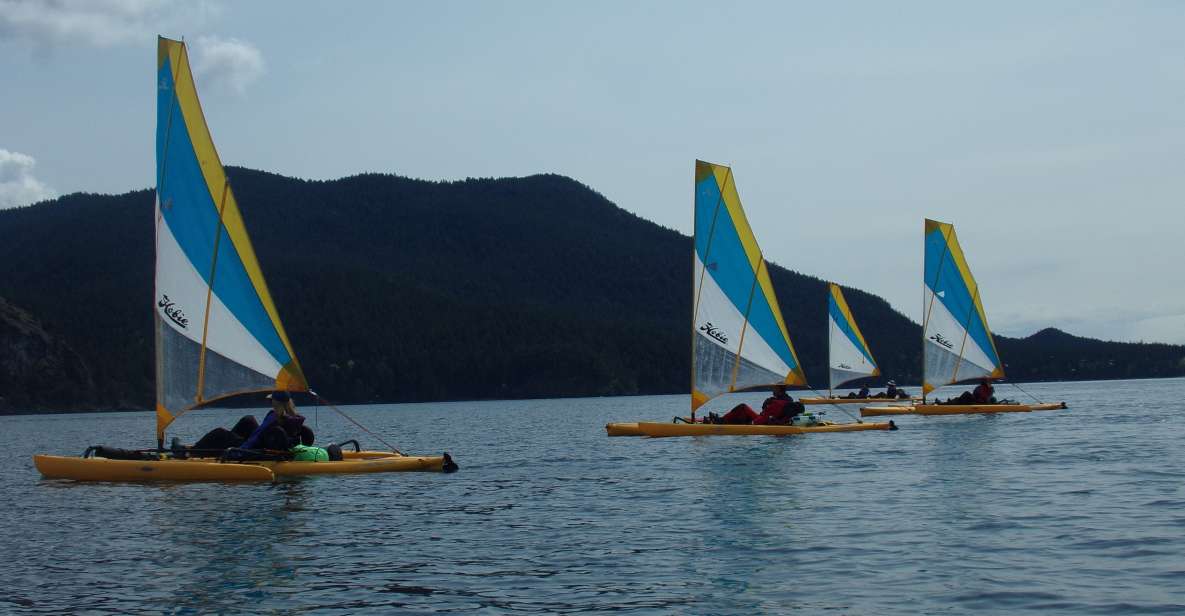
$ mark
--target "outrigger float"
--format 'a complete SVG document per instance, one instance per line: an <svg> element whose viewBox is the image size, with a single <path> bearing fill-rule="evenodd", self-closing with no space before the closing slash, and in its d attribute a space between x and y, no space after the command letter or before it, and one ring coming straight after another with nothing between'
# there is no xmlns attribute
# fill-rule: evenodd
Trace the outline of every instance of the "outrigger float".
<svg viewBox="0 0 1185 616"><path fill-rule="evenodd" d="M975 414L1010 413L1055 410L1068 408L1064 402L1056 403L959 405L927 404L900 406L869 406L861 409L861 415L866 417L871 416L923 415L933 416L946 415Z"/></svg>
<svg viewBox="0 0 1185 616"><path fill-rule="evenodd" d="M649 422L609 423L606 427L609 436L677 437L682 436L783 436L818 433L849 432L876 430L897 430L894 422L890 421L886 423L852 423L844 424L824 423L813 425L744 425L697 423L675 423Z"/></svg>
<svg viewBox="0 0 1185 616"><path fill-rule="evenodd" d="M921 404L901 406L869 406L861 408L861 416L926 415L930 416L1027 412L1067 409L1065 402L1024 404L1018 403L966 404L926 404L926 396L941 386L1004 378L1003 366L986 319L979 288L971 272L957 238L953 225L927 219L924 224L923 400Z"/></svg>
<svg viewBox="0 0 1185 616"><path fill-rule="evenodd" d="M607 436L638 436L661 437L731 435L789 435L895 429L893 422L840 424L811 421L789 425L745 425L705 423L695 418L696 410L713 398L730 392L766 390L778 384L797 389L807 387L805 376L794 350L776 298L765 261L743 211L729 167L696 160L695 170L693 271L692 360L691 416L675 418L672 423L650 422L607 423Z"/></svg>
<svg viewBox="0 0 1185 616"><path fill-rule="evenodd" d="M158 44L156 160L157 164L155 304L156 418L157 448L133 451L91 446L80 457L34 455L34 464L45 478L87 481L267 481L280 477L328 474L457 470L448 453L436 456L409 456L396 451L361 451L354 440L354 451L343 452L341 461L295 462L287 452L233 450L197 451L180 446L164 448L165 430L182 413L242 395L278 391L316 395L309 387L266 284L236 200L202 114L184 42L160 38Z"/></svg>
<svg viewBox="0 0 1185 616"><path fill-rule="evenodd" d="M908 404L922 401L921 397L900 398L902 399L879 397L855 398L831 397L805 397L798 399L801 403L808 406L813 405L827 405L862 404L866 405L875 404L891 404L895 403Z"/></svg>

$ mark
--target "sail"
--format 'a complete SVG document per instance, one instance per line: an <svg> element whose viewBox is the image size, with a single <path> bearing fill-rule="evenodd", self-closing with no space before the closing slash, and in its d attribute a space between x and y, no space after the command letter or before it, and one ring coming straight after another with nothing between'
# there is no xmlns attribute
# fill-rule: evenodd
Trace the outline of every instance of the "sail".
<svg viewBox="0 0 1185 616"><path fill-rule="evenodd" d="M924 308L923 332L924 340L924 393L948 384L983 378L1000 378L1005 375L987 322L978 287L970 271L952 225L927 219L925 223Z"/></svg>
<svg viewBox="0 0 1185 616"><path fill-rule="evenodd" d="M292 391L307 391L306 382L265 282L236 201L210 135L198 99L184 42L160 38L158 44L156 159L157 163L155 305L157 412L158 441L178 413L214 400L239 393L280 389Z"/></svg>
<svg viewBox="0 0 1185 616"><path fill-rule="evenodd" d="M775 384L806 385L806 380L792 345L773 290L766 264L742 209L730 168L696 160L694 195L692 411L717 395L750 387Z"/></svg>
<svg viewBox="0 0 1185 616"><path fill-rule="evenodd" d="M869 347L855 321L839 286L831 282L829 286L828 316L829 326L829 367L830 389L835 389L846 383L856 379L879 375L879 370L871 354Z"/></svg>

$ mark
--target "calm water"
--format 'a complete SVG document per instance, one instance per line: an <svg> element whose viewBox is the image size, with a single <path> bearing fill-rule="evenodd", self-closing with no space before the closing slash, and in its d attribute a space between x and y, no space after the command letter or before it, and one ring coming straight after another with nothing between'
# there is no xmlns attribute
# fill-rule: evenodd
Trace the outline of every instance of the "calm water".
<svg viewBox="0 0 1185 616"><path fill-rule="evenodd" d="M0 488L6 502L0 549L6 560L0 580L0 613L173 613L540 612L932 614L1032 612L1074 614L1185 613L1185 379L1024 386L1042 399L1069 401L1070 411L997 416L898 419L902 430L798 437L723 437L655 440L604 437L604 422L648 418L662 421L686 409L687 396L351 407L350 412L409 452L452 452L462 467L460 473L310 478L266 484L80 484L40 479L29 458L35 451L76 455L89 443L146 444L154 421L149 413L0 417L5 443ZM241 413L207 410L180 420L177 433L191 438ZM336 440L356 435L331 413L304 408L320 437ZM1002 385L998 392L1020 398L1019 392Z"/></svg>

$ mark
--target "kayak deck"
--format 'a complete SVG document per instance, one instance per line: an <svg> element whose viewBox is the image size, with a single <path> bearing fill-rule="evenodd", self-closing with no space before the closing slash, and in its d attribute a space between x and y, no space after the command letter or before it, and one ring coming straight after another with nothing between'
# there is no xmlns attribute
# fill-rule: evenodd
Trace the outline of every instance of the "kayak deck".
<svg viewBox="0 0 1185 616"><path fill-rule="evenodd" d="M278 477L308 476L312 475L396 472L450 472L457 467L448 454L436 456L410 456L389 452L361 451L357 452L343 452L343 460L318 462L266 461L223 462L212 458L141 460L117 460L98 457L78 457L43 455L34 455L34 465L46 479L68 479L84 481L270 481Z"/></svg>
<svg viewBox="0 0 1185 616"><path fill-rule="evenodd" d="M861 408L861 416L924 415L932 416L970 414L983 414L1055 410L1068 408L1064 402L1057 403L1023 404L1005 404L939 405L935 404L902 406L871 406Z"/></svg>
<svg viewBox="0 0 1185 616"><path fill-rule="evenodd" d="M806 426L782 425L755 425L645 422L610 424L605 427L610 436L637 436L660 437L731 435L789 435L876 430L895 430L896 426L891 421L886 423L859 423Z"/></svg>

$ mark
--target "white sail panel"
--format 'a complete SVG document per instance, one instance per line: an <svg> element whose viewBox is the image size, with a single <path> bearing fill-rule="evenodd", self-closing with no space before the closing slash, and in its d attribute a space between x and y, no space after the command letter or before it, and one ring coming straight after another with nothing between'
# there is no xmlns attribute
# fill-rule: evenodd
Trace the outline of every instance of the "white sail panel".
<svg viewBox="0 0 1185 616"><path fill-rule="evenodd" d="M167 225L159 224L158 229L158 261L157 288L162 298L167 295L172 304L169 308L162 306L163 299L158 301L157 309L173 329L200 345L208 287L204 280L182 253ZM216 294L211 293L209 322L206 334L206 345L210 349L272 379L283 368L279 363L226 307ZM188 327L182 327L165 313L182 309L189 320Z"/></svg>
<svg viewBox="0 0 1185 616"><path fill-rule="evenodd" d="M697 342L697 368L696 389L710 397L753 385L780 382L791 370L755 329L748 327L745 318L734 304L724 293L710 274L703 276L697 301L698 309L693 332L703 343ZM699 281L704 269L702 263L695 261L695 279ZM710 352L717 361L712 361L702 352ZM712 352L703 345L715 347L721 352ZM738 352L741 362L737 361Z"/></svg>
<svg viewBox="0 0 1185 616"><path fill-rule="evenodd" d="M829 373L830 387L833 390L852 380L880 374L867 343L857 325L840 287L836 284L830 282L828 306Z"/></svg>
<svg viewBox="0 0 1185 616"><path fill-rule="evenodd" d="M992 375L996 368L995 364L969 334L963 324L966 319L957 319L927 286L925 290L925 304L928 308L928 316L925 329L924 360L924 377L927 388L931 390L952 383Z"/></svg>
<svg viewBox="0 0 1185 616"><path fill-rule="evenodd" d="M878 369L851 340L832 318L829 318L829 368L831 389L835 389L850 381L878 374Z"/></svg>

